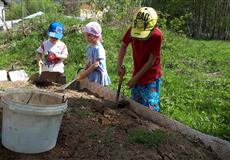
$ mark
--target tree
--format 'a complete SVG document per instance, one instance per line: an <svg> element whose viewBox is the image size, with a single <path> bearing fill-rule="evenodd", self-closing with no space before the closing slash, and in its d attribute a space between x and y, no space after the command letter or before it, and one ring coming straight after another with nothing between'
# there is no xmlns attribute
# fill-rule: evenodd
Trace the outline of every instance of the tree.
<svg viewBox="0 0 230 160"><path fill-rule="evenodd" d="M146 0L143 0L142 3L143 6L150 6L159 11L163 15L167 15L167 17L163 17L167 20L167 24L169 29L178 28L178 26L171 26L173 25L184 24L183 29L187 34L197 38L223 39L230 39L230 1L228 0L170 0L154 0L150 1ZM182 21L182 23L171 23L174 22L178 22L178 19ZM184 20L187 23L183 23Z"/></svg>

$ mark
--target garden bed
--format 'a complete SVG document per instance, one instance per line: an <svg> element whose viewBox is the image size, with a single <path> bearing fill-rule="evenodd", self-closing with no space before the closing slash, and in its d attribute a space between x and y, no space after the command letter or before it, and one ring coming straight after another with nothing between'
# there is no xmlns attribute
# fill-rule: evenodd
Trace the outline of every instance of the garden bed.
<svg viewBox="0 0 230 160"><path fill-rule="evenodd" d="M161 127L137 115L127 107L118 109L116 103L99 98L85 90L68 90L65 91L65 95L68 100L68 109L64 115L61 126L57 142L55 148L47 152L39 154L22 154L13 152L0 145L0 160L6 160L10 159L19 160L36 160L40 159L47 160L53 159L54 160L70 160L83 159L87 160L96 159L122 159L126 160L130 159L159 160L163 159L176 160L188 159L201 160L219 160L217 156L210 148L206 148L202 142L194 138L188 137L176 132ZM18 87L15 83L5 83L6 88L11 88ZM0 109L0 122L2 119L2 109ZM4 84L1 83L1 88L4 89ZM27 85L22 85L22 84L18 86L28 87ZM52 88L48 88L47 91L52 91Z"/></svg>

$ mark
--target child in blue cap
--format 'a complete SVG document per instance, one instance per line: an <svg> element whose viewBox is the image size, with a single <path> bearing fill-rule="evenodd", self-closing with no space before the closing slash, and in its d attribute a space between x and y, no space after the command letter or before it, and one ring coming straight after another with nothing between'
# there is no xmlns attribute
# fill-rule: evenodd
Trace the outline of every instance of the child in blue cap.
<svg viewBox="0 0 230 160"><path fill-rule="evenodd" d="M55 77L54 82L62 84L66 83L66 78L64 74L64 66L63 61L67 58L68 54L68 51L66 45L60 40L63 36L64 31L64 27L62 23L54 21L49 25L48 32L48 40L43 41L37 50L37 63L39 66L42 65L42 73L50 72L54 72L58 73ZM43 61L44 58L44 63Z"/></svg>

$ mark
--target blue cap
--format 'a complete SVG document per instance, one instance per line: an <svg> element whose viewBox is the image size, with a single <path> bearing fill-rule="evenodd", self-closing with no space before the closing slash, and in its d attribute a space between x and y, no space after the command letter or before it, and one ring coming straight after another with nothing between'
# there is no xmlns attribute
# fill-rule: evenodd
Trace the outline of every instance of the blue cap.
<svg viewBox="0 0 230 160"><path fill-rule="evenodd" d="M48 36L51 37L55 38L60 39L63 37L64 29L64 27L62 23L58 22L52 22L49 27L48 30Z"/></svg>

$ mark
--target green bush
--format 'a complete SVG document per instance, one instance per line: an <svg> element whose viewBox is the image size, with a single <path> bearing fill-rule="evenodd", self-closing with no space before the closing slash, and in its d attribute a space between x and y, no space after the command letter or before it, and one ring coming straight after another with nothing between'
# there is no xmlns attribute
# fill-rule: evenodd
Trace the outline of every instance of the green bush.
<svg viewBox="0 0 230 160"><path fill-rule="evenodd" d="M132 16L130 18L130 15L133 15L135 8L140 6L141 0L115 0L117 1L111 0L91 0L91 4L95 7L95 10L99 10L103 11L105 8L107 11L103 16L103 22L107 24L114 25L122 25L127 23L127 22L129 23ZM129 16L127 16L128 14Z"/></svg>
<svg viewBox="0 0 230 160"><path fill-rule="evenodd" d="M57 13L62 12L62 8L60 3L55 3L51 1L53 0L42 0L42 4L40 0L23 0L23 2L21 5L20 1L12 1L6 9L5 16L6 16L6 20L10 20L19 19L23 16L25 17L29 15L37 12L40 11L47 13Z"/></svg>

